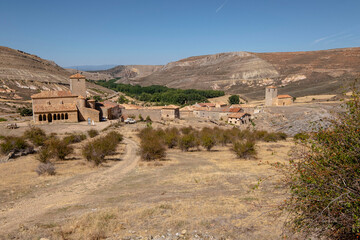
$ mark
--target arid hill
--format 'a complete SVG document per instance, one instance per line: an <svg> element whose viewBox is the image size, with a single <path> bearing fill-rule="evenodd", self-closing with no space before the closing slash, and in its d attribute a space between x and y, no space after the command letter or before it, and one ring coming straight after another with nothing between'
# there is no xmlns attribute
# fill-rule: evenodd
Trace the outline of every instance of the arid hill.
<svg viewBox="0 0 360 240"><path fill-rule="evenodd" d="M112 76L114 78L122 78L122 82L130 83L139 79L145 77L154 73L162 69L164 67L161 65L120 65L113 68L106 70L98 71L99 74L108 74Z"/></svg>
<svg viewBox="0 0 360 240"><path fill-rule="evenodd" d="M294 96L301 96L313 94L319 94L341 92L343 86L352 81L359 75L360 69L360 48L344 48L330 50L303 52L275 53L265 53L233 52L191 57L167 64L164 67L148 76L132 80L132 82L144 85L158 84L178 88L219 89L232 93L240 93L252 98L262 98L265 86L270 85L276 85L281 87L280 92L285 92Z"/></svg>
<svg viewBox="0 0 360 240"><path fill-rule="evenodd" d="M11 99L28 100L32 94L36 93L42 90L66 90L69 86L69 79L70 73L53 62L22 51L0 46L0 98L5 99ZM89 84L88 89L91 94L98 95L102 95L107 92L111 93L112 91L98 86L94 84Z"/></svg>

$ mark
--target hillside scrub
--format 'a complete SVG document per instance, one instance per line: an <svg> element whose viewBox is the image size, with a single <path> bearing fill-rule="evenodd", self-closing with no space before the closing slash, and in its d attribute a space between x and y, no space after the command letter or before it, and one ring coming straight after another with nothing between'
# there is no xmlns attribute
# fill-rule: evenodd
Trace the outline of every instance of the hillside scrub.
<svg viewBox="0 0 360 240"><path fill-rule="evenodd" d="M233 145L232 149L239 158L250 159L248 158L255 157L257 153L255 147L255 142L251 140L248 140L244 141L238 141L233 143Z"/></svg>
<svg viewBox="0 0 360 240"><path fill-rule="evenodd" d="M106 135L97 139L93 140L85 145L82 150L82 155L88 160L86 161L92 162L97 166L104 162L105 162L105 157L109 155L114 154L119 143L123 140L123 136L119 133L115 131L111 131L113 132L110 132Z"/></svg>
<svg viewBox="0 0 360 240"><path fill-rule="evenodd" d="M86 139L88 137L85 134L81 133L72 133L74 134L70 134L70 135L63 138L63 141L67 143L67 144L71 144L78 143Z"/></svg>
<svg viewBox="0 0 360 240"><path fill-rule="evenodd" d="M30 140L32 144L33 144L36 146L42 146L44 145L47 138L46 133L41 128L32 126L24 132L24 138Z"/></svg>
<svg viewBox="0 0 360 240"><path fill-rule="evenodd" d="M164 159L166 150L164 141L165 137L165 132L161 129L155 130L151 128L146 128L141 131L140 131L139 135L141 139L140 148L140 153L142 160L146 161L150 161L158 159Z"/></svg>
<svg viewBox="0 0 360 240"><path fill-rule="evenodd" d="M8 137L4 137L0 145L1 152L4 154L7 154L11 152L17 152L23 150L24 150L30 147L28 143L24 140L25 139L20 137L6 136Z"/></svg>
<svg viewBox="0 0 360 240"><path fill-rule="evenodd" d="M93 129L89 130L88 129L87 134L88 134L90 138L93 138L99 135L99 132L97 130Z"/></svg>
<svg viewBox="0 0 360 240"><path fill-rule="evenodd" d="M353 91L352 99L346 103L346 112L339 115L337 120L333 120L331 126L326 129L321 129L311 134L302 134L297 136L297 143L296 147L292 153L292 158L289 165L279 165L286 177L285 179L289 187L290 193L290 198L285 202L284 207L288 213L288 220L286 224L293 232L300 232L305 235L302 239L315 237L321 239L358 239L360 232L360 131L360 101L359 92Z"/></svg>

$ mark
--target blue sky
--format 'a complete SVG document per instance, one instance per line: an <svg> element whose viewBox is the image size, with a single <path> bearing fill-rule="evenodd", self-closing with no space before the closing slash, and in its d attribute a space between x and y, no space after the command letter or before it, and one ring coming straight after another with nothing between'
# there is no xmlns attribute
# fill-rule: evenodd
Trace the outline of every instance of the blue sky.
<svg viewBox="0 0 360 240"><path fill-rule="evenodd" d="M108 0L98 1L88 0L84 1L76 0L0 0L0 45L22 50L54 61L61 66L115 64L162 64L191 56L233 51L267 52L286 51L301 51L360 46L360 0L354 0L301 0L261 0L244 1L240 0Z"/></svg>

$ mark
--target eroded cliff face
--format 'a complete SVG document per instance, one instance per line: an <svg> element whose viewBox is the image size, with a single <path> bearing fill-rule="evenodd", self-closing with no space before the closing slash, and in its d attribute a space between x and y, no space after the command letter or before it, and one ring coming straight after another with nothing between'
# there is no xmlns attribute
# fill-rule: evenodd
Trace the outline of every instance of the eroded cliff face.
<svg viewBox="0 0 360 240"><path fill-rule="evenodd" d="M306 94L319 94L337 91L344 85L355 79L360 74L360 48L345 48L331 50L304 52L276 53L263 53L233 52L191 57L167 64L162 68L148 76L134 80L131 82L143 85L150 85L154 84L165 85L169 87L182 88L213 89L224 90L231 93L241 93L253 98L262 98L264 86L273 85L277 85L295 96L300 96Z"/></svg>

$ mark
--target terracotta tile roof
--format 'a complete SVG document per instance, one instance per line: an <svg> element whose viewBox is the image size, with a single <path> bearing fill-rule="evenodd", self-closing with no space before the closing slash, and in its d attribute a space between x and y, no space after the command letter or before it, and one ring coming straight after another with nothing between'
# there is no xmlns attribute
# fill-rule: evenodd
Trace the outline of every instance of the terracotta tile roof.
<svg viewBox="0 0 360 240"><path fill-rule="evenodd" d="M102 105L107 108L117 107L118 105L119 104L109 101L108 101L101 102Z"/></svg>
<svg viewBox="0 0 360 240"><path fill-rule="evenodd" d="M230 115L229 114L229 118L241 118L245 116L245 115L249 115L250 117L250 114L246 113L234 113Z"/></svg>
<svg viewBox="0 0 360 240"><path fill-rule="evenodd" d="M179 106L173 105L169 105L167 106L163 106L162 109L179 109Z"/></svg>
<svg viewBox="0 0 360 240"><path fill-rule="evenodd" d="M275 89L278 87L274 86L268 86L265 88L270 88Z"/></svg>
<svg viewBox="0 0 360 240"><path fill-rule="evenodd" d="M239 107L232 107L234 108L230 108L229 111L229 112L236 113L241 111L243 109Z"/></svg>
<svg viewBox="0 0 360 240"><path fill-rule="evenodd" d="M208 108L206 107L194 107L193 110L196 111L208 111Z"/></svg>
<svg viewBox="0 0 360 240"><path fill-rule="evenodd" d="M78 73L75 74L70 76L70 79L85 79L86 77Z"/></svg>
<svg viewBox="0 0 360 240"><path fill-rule="evenodd" d="M77 109L76 104L72 103L66 103L64 104L60 104L50 105L44 104L34 105L34 113L45 113L62 112L70 112L77 111Z"/></svg>
<svg viewBox="0 0 360 240"><path fill-rule="evenodd" d="M74 95L70 92L72 91L42 91L41 93L35 94L30 97L33 99L52 98L56 98L73 97L77 97L77 95Z"/></svg>
<svg viewBox="0 0 360 240"><path fill-rule="evenodd" d="M278 99L287 98L293 98L289 95L278 95L277 97Z"/></svg>

